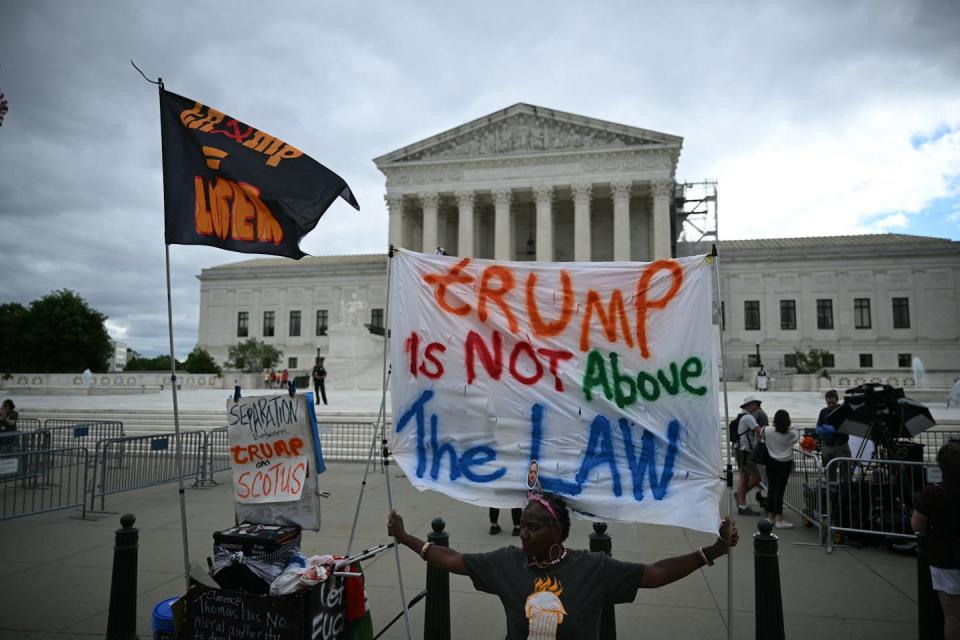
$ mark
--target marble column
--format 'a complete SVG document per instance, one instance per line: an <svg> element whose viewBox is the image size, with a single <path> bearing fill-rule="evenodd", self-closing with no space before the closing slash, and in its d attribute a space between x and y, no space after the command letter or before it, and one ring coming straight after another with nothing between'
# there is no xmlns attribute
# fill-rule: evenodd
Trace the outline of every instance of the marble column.
<svg viewBox="0 0 960 640"><path fill-rule="evenodd" d="M554 197L554 190L552 186L539 186L534 189L536 205L536 261L553 261L553 212L552 205Z"/></svg>
<svg viewBox="0 0 960 640"><path fill-rule="evenodd" d="M584 183L580 183L571 185L574 198L574 261L591 261L591 200L592 188L590 184Z"/></svg>
<svg viewBox="0 0 960 640"><path fill-rule="evenodd" d="M434 253L438 246L438 210L439 196L435 193L421 193L419 196L421 201L423 217L422 238L422 242L421 251L425 253Z"/></svg>
<svg viewBox="0 0 960 640"><path fill-rule="evenodd" d="M616 181L611 184L613 199L613 233L614 237L613 248L613 257L615 261L627 261L631 260L630 214L631 181Z"/></svg>
<svg viewBox="0 0 960 640"><path fill-rule="evenodd" d="M458 240L457 255L461 257L473 257L475 253L474 246L474 194L472 191L456 192L456 197L458 205Z"/></svg>
<svg viewBox="0 0 960 640"><path fill-rule="evenodd" d="M388 194L383 197L387 203L389 226L388 241L390 245L398 248L402 246L403 222L403 196Z"/></svg>
<svg viewBox="0 0 960 640"><path fill-rule="evenodd" d="M653 240L653 260L672 259L671 243L670 202L674 192L674 182L670 180L660 180L652 182L653 204L653 222L652 226Z"/></svg>
<svg viewBox="0 0 960 640"><path fill-rule="evenodd" d="M494 258L498 260L512 260L512 242L513 238L511 212L512 191L508 188L498 188L493 191L495 207L495 218L494 231L495 235L494 252Z"/></svg>

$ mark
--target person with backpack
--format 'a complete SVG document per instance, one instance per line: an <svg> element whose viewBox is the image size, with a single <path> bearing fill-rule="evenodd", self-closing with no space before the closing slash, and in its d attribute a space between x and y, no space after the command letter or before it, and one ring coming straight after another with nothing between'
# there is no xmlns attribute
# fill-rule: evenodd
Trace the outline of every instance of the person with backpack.
<svg viewBox="0 0 960 640"><path fill-rule="evenodd" d="M938 594L944 616L944 640L960 640L960 441L953 440L942 446L937 453L937 462L942 472L942 481L938 484L926 485L916 500L911 522L914 531L926 533L932 587Z"/></svg>
<svg viewBox="0 0 960 640"><path fill-rule="evenodd" d="M747 396L740 406L741 412L731 426L735 428L735 437L733 441L737 461L740 472L737 491L738 515L756 516L761 514L747 505L747 494L754 488L761 485L761 477L758 467L752 458L754 447L761 430L755 416L760 409L761 401L753 396ZM758 492L758 501L763 498Z"/></svg>

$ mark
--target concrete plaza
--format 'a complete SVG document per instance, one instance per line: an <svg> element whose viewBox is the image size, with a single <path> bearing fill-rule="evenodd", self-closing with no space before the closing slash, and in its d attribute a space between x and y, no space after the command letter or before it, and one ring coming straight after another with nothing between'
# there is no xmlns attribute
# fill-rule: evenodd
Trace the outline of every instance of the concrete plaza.
<svg viewBox="0 0 960 640"><path fill-rule="evenodd" d="M176 483L107 497L106 508L116 513L89 520L75 520L67 510L0 522L0 639L103 637L106 627L114 538L121 513L134 512L141 535L137 592L139 637L151 637L151 610L157 602L184 592L181 528ZM838 548L829 556L817 543L816 530L799 527L778 532L783 603L788 639L816 634L824 638L884 640L915 637L917 624L915 560L877 548ZM739 518L741 542L734 555L669 587L641 592L634 603L616 607L619 637L722 639L727 635L727 565L733 563L734 638L754 638L754 605L752 539L759 518ZM518 542L506 530L497 536L488 535L486 510L460 503L439 494L416 492L395 466L390 469L394 503L411 531L424 538L434 517L445 519L452 546L462 551L483 551ZM304 553L344 553L361 489L364 464L332 463L320 481L331 497L323 501L322 530L303 534ZM666 556L686 553L712 541L710 536L673 527L613 524L610 528L616 558L648 563ZM203 564L212 551L212 533L234 523L228 473L219 473L217 487L186 490L190 558ZM467 578L451 576L453 638L502 638L506 634L502 609L497 598L476 592ZM389 552L365 563L369 600L376 631L402 609L394 555ZM16 398L24 417L62 408L125 411L170 401L169 393L158 396L61 398L41 397ZM354 551L387 541L385 522L388 509L385 474L371 471L363 497ZM787 408L799 421L810 422L820 405L819 394L768 393L764 397L767 409ZM400 555L407 600L425 588L425 566L416 554L402 548ZM206 391L181 393L181 408L218 410L226 393ZM352 398L345 409L332 404L323 415L377 410L379 394ZM587 547L591 523L574 521L569 546ZM423 602L411 611L414 636L422 636ZM934 409L939 421L957 423L960 411ZM383 638L405 638L403 622L396 623ZM731 405L737 404L746 390L732 390ZM95 402L97 406L77 407L79 402ZM501 524L509 523L509 513L501 514Z"/></svg>

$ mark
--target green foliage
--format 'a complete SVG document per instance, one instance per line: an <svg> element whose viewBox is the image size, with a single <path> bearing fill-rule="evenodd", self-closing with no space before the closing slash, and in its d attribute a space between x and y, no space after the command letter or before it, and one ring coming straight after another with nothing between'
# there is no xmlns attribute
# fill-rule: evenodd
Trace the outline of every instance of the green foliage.
<svg viewBox="0 0 960 640"><path fill-rule="evenodd" d="M225 364L229 368L239 369L246 373L257 373L267 369L275 368L282 358L282 352L271 345L258 341L254 336L245 341L229 347L228 354L228 360Z"/></svg>
<svg viewBox="0 0 960 640"><path fill-rule="evenodd" d="M218 375L222 375L222 371L208 351L198 344L191 352L184 363L184 367L188 373L203 374L207 374L214 373Z"/></svg>
<svg viewBox="0 0 960 640"><path fill-rule="evenodd" d="M171 368L169 355L162 355L151 358L145 358L138 355L127 361L124 371L170 371ZM183 363L177 360L176 365L178 370L183 369Z"/></svg>
<svg viewBox="0 0 960 640"><path fill-rule="evenodd" d="M91 308L81 296L71 290L59 290L29 304L29 309L15 303L0 305L0 371L9 372L63 373L80 372L89 367L94 372L107 372L113 348L104 324L106 316Z"/></svg>
<svg viewBox="0 0 960 640"><path fill-rule="evenodd" d="M806 353L799 350L795 350L797 372L803 374L813 374L820 373L822 377L830 378L824 364L827 356L831 355L829 350L813 348Z"/></svg>

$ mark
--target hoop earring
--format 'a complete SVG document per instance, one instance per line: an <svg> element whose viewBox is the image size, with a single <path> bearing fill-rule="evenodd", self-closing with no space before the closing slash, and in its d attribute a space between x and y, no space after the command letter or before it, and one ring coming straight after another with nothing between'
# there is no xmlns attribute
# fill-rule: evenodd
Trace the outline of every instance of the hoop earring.
<svg viewBox="0 0 960 640"><path fill-rule="evenodd" d="M548 553L548 557L549 561L554 563L558 562L563 557L564 547L558 543L554 543L550 548ZM558 550L554 558L554 548L557 548Z"/></svg>

